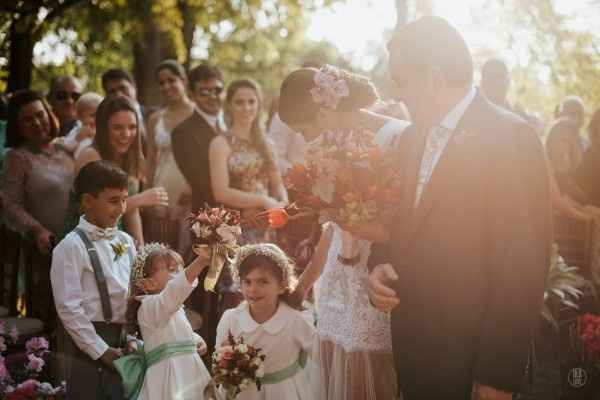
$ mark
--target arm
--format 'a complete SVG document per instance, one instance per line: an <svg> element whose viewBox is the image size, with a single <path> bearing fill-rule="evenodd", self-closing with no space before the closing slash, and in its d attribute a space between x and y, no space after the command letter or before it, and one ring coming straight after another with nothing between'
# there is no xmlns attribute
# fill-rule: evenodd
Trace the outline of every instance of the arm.
<svg viewBox="0 0 600 400"><path fill-rule="evenodd" d="M145 243L143 233L142 223L141 216L139 212L139 208L129 209L129 200L127 200L127 205L128 209L123 216L123 222L126 232L130 234L133 238L137 246L143 246Z"/></svg>
<svg viewBox="0 0 600 400"><path fill-rule="evenodd" d="M31 168L31 164L24 154L19 150L13 149L8 152L6 157L5 176L4 186L5 214L10 223L22 236L33 239L39 251L47 255L50 251L52 233L33 217L25 208L25 201L26 197L25 184L28 178L28 172Z"/></svg>
<svg viewBox="0 0 600 400"><path fill-rule="evenodd" d="M81 272L84 265L89 264L84 246L79 246L74 242L63 240L56 248L53 253L50 275L53 294L58 315L67 331L79 349L90 356L94 360L100 358L109 348L105 341L97 334L92 323L85 314L82 303L84 296L81 283Z"/></svg>
<svg viewBox="0 0 600 400"><path fill-rule="evenodd" d="M269 175L270 191L276 199L284 203L289 203L288 195L283 183L280 172L278 168L273 168Z"/></svg>
<svg viewBox="0 0 600 400"><path fill-rule="evenodd" d="M533 331L537 325L542 304L545 282L550 262L552 237L551 200L549 176L541 146L534 132L526 124L515 123L511 130L505 130L502 135L489 135L487 166L482 173L486 176L488 261L484 271L489 285L487 296L487 306L484 312L474 373L475 380L478 384L507 392L516 392L521 384Z"/></svg>
<svg viewBox="0 0 600 400"><path fill-rule="evenodd" d="M294 297L300 296L302 302L308 292L321 275L324 266L327 259L327 255L331 244L333 233L333 228L332 224L327 224L323 233L322 234L316 247L312 258L307 266L299 278L297 286L294 291Z"/></svg>
<svg viewBox="0 0 600 400"><path fill-rule="evenodd" d="M150 187L153 185L153 181L158 157L158 152L155 139L155 127L157 123L159 116L162 116L163 112L159 111L154 113L148 118L147 128L147 166L147 182Z"/></svg>
<svg viewBox="0 0 600 400"><path fill-rule="evenodd" d="M215 348L217 349L222 346L227 339L231 328L231 315L233 311L232 309L225 311L222 316L218 324L217 328L215 344Z"/></svg>
<svg viewBox="0 0 600 400"><path fill-rule="evenodd" d="M225 204L227 206L240 209L267 208L275 208L279 206L278 202L269 197L246 192L236 189L230 187L230 183L228 165L228 160L231 152L229 146L224 137L219 136L213 139L209 147L210 174L214 197L216 202Z"/></svg>
<svg viewBox="0 0 600 400"><path fill-rule="evenodd" d="M165 287L160 293L146 297L142 301L142 305L140 309L140 322L159 329L165 326L176 312L180 309L183 304L197 285L197 276L204 270L208 263L208 257L204 256L198 256L185 270L178 273L173 279L169 281Z"/></svg>
<svg viewBox="0 0 600 400"><path fill-rule="evenodd" d="M313 326L307 319L302 316L301 312L295 310L294 313L296 314L293 332L296 340L300 348L308 353L309 357L311 354L315 336L315 330Z"/></svg>

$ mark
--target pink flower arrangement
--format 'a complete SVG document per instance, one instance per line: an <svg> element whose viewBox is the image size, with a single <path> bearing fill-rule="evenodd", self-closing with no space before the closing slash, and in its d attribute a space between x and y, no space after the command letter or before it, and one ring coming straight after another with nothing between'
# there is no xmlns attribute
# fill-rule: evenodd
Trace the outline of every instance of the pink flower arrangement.
<svg viewBox="0 0 600 400"><path fill-rule="evenodd" d="M315 87L312 88L310 92L315 103L331 109L336 109L341 98L349 96L349 89L346 81L342 77L340 72L337 68L330 65L325 65L315 74L314 79Z"/></svg>
<svg viewBox="0 0 600 400"><path fill-rule="evenodd" d="M49 344L47 340L43 337L34 337L26 342L25 347L26 345L26 350L28 354L35 353L47 353L49 349Z"/></svg>
<svg viewBox="0 0 600 400"><path fill-rule="evenodd" d="M28 362L26 366L26 369L32 371L36 371L34 372L40 373L45 364L45 360L41 358L32 353L27 355Z"/></svg>

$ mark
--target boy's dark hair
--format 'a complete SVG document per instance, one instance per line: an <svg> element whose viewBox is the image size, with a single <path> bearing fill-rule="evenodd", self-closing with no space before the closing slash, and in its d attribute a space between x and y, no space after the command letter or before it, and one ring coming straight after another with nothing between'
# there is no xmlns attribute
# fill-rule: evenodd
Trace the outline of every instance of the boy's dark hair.
<svg viewBox="0 0 600 400"><path fill-rule="evenodd" d="M95 197L105 189L126 189L128 186L128 176L122 169L107 161L103 160L97 160L89 163L82 168L75 179L74 188L77 200L80 201L83 195L87 193Z"/></svg>
<svg viewBox="0 0 600 400"><path fill-rule="evenodd" d="M123 79L129 82L133 85L135 85L132 76L128 72L121 68L110 68L103 73L101 77L102 85L103 88L106 92L108 82L114 80L119 80Z"/></svg>
<svg viewBox="0 0 600 400"><path fill-rule="evenodd" d="M189 71L188 76L188 82L190 89L194 90L194 86L196 82L201 81L207 81L211 79L215 79L219 81L224 82L223 75L221 71L217 66L209 64L202 64Z"/></svg>

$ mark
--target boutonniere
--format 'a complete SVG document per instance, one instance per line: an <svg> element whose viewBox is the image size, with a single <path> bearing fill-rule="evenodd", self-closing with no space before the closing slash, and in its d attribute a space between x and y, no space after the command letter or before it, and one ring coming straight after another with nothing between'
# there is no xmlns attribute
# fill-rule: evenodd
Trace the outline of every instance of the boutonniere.
<svg viewBox="0 0 600 400"><path fill-rule="evenodd" d="M129 247L129 245L121 241L120 241L116 243L111 243L112 250L114 251L115 255L113 261L117 261L122 255L126 253Z"/></svg>

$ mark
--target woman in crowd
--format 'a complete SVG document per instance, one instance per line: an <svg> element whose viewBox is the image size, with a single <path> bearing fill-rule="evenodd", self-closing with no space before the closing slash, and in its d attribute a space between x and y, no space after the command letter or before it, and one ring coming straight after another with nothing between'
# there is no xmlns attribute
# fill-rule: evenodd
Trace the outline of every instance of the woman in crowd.
<svg viewBox="0 0 600 400"><path fill-rule="evenodd" d="M150 208L144 211L144 230L147 240L165 243L181 254L185 254L189 243L185 217L190 210L191 200L191 190L175 161L171 145L171 134L174 128L191 115L194 109L194 104L188 97L186 93L186 85L187 79L183 67L173 60L166 60L158 65L155 72L166 107L154 113L150 118L148 123L149 167L148 182L153 186L164 187L170 200L170 206L158 206Z"/></svg>
<svg viewBox="0 0 600 400"><path fill-rule="evenodd" d="M58 121L51 111L48 104L41 94L28 90L20 90L11 96L8 108L7 133L6 144L10 149L7 154L4 175L5 214L8 221L26 239L24 246L25 265L27 266L26 304L29 315L41 318L51 331L54 321L54 312L49 275L51 251L57 236L61 234L68 204L69 194L74 178L74 165L72 157L52 144L52 140L57 136L59 129Z"/></svg>
<svg viewBox="0 0 600 400"><path fill-rule="evenodd" d="M143 245L144 240L139 208L160 205L168 205L168 196L164 189L160 187L140 191L145 182L145 159L142 153L141 135L139 133L139 122L136 105L133 100L123 96L112 95L106 97L97 109L96 118L96 133L93 145L84 149L75 161L76 172L91 161L103 159L112 162L127 172L129 176L129 192L130 196L127 201L127 210L123 217L124 229L132 235L138 245ZM67 232L77 225L78 215L77 208L72 199L71 218L67 220Z"/></svg>
<svg viewBox="0 0 600 400"><path fill-rule="evenodd" d="M582 162L577 171L576 178L577 182L582 189L591 205L596 207L600 207L600 122L600 108L594 112L588 127L588 137L590 141L590 145L583 157Z"/></svg>
<svg viewBox="0 0 600 400"><path fill-rule="evenodd" d="M231 83L226 93L225 116L229 134L214 137L209 147L209 159L211 183L215 201L231 208L240 209L246 217L250 217L260 210L279 207L287 203L287 195L281 179L272 147L266 138L260 122L260 113L262 100L259 85L252 80L242 79ZM224 273L220 280L219 287L222 297L220 308L222 310L236 306L242 298L233 290L233 283L228 273ZM246 227L240 239L240 244L260 243L270 240L271 231L260 226Z"/></svg>

